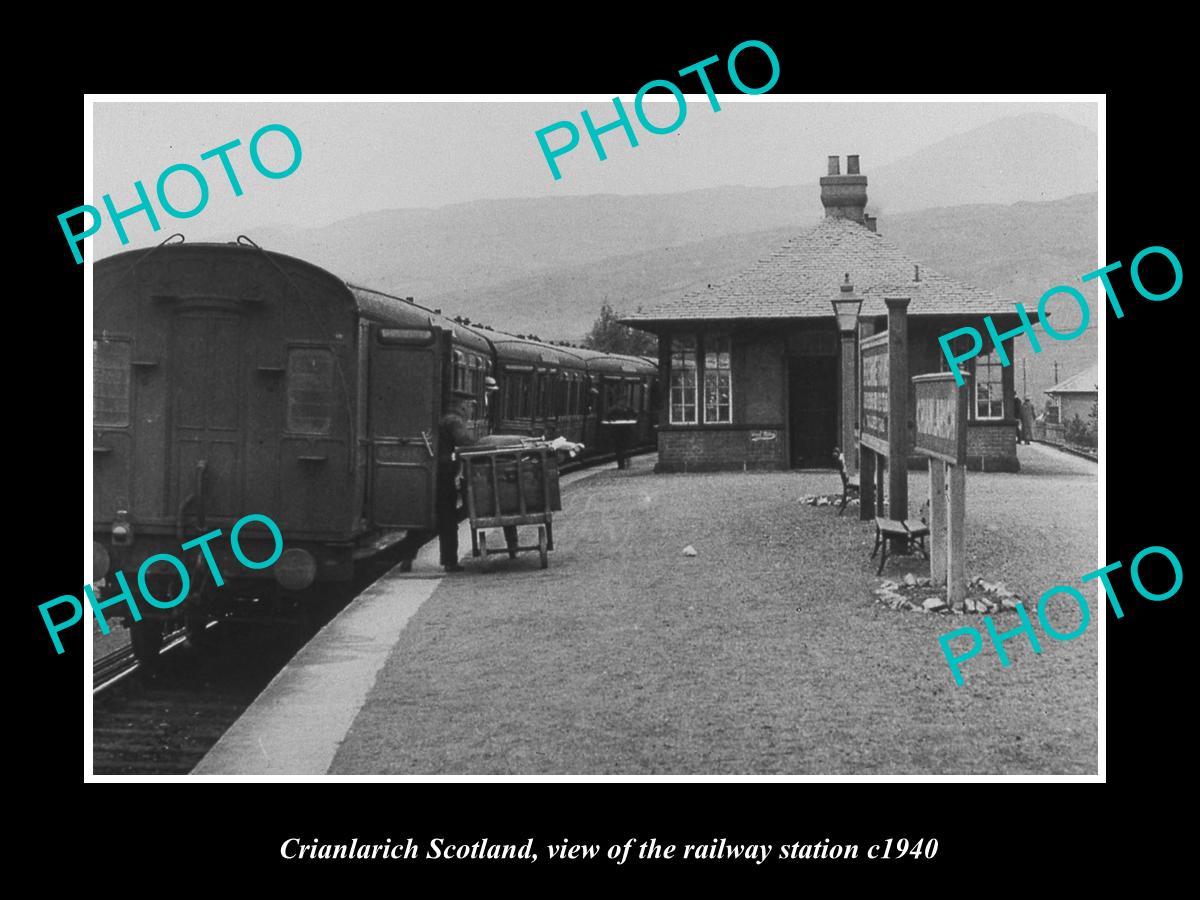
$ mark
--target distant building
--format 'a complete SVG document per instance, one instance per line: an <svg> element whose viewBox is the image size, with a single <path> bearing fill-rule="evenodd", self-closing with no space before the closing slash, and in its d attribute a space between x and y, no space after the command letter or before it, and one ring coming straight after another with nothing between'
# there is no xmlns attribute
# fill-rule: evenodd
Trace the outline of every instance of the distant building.
<svg viewBox="0 0 1200 900"><path fill-rule="evenodd" d="M1013 302L938 274L907 256L876 232L876 218L865 215L867 178L858 171L858 156L849 156L846 176L839 173L839 157L829 157L829 174L819 180L825 218L734 278L627 317L622 321L658 335L660 371L664 380L664 408L658 435L660 471L831 467L833 448L842 443L842 391L856 392L856 384L840 384L842 347L831 303L847 280L863 301L859 330L862 338L886 329L885 297L909 297L910 376L947 370L937 338L967 324L986 334L982 320L989 313L1000 333L1019 325ZM967 362L969 401L968 466L989 471L1017 471L1013 369L992 353ZM910 386L909 419L916 414ZM1003 343L1011 361L1013 340ZM858 410L855 396L848 408Z"/></svg>
<svg viewBox="0 0 1200 900"><path fill-rule="evenodd" d="M1055 442L1062 442L1066 424L1076 416L1085 424L1089 421L1094 404L1098 402L1098 366L1093 366L1069 378L1044 391L1048 398L1045 415L1045 439Z"/></svg>

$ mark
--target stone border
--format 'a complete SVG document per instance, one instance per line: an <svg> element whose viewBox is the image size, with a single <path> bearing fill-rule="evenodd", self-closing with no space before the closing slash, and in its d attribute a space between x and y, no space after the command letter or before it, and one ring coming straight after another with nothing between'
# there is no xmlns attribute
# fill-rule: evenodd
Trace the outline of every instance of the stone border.
<svg viewBox="0 0 1200 900"><path fill-rule="evenodd" d="M900 582L884 579L872 592L875 596L875 603L897 611L914 611L922 613L952 614L959 615L966 613L988 614L1015 610L1020 598L1010 591L1003 582L991 582L978 575L967 583L968 595L959 609L952 609L947 602L944 588L933 588L930 577L917 577L908 572Z"/></svg>
<svg viewBox="0 0 1200 900"><path fill-rule="evenodd" d="M835 494L811 495L801 497L798 502L812 506L818 507L829 506L840 506L842 499L842 493ZM850 497L847 503L847 508L858 505L860 501L858 497Z"/></svg>

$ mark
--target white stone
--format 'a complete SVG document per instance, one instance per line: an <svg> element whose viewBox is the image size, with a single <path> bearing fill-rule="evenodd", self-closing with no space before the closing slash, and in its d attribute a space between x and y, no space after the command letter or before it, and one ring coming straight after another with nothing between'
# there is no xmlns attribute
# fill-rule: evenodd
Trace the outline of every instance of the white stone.
<svg viewBox="0 0 1200 900"><path fill-rule="evenodd" d="M945 607L945 601L941 598L936 596L932 596L925 599L922 604L924 609L928 611L936 610Z"/></svg>
<svg viewBox="0 0 1200 900"><path fill-rule="evenodd" d="M688 545L683 549L682 554L687 557L696 557L698 554L695 548L691 545Z"/></svg>
<svg viewBox="0 0 1200 900"><path fill-rule="evenodd" d="M908 586L915 586L917 582L915 576L911 573L907 573L904 577L904 583Z"/></svg>

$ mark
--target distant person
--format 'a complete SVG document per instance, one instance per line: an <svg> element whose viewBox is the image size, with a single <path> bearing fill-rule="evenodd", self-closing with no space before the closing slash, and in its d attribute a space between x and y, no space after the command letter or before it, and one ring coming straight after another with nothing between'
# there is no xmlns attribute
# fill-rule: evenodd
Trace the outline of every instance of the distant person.
<svg viewBox="0 0 1200 900"><path fill-rule="evenodd" d="M1022 404L1020 414L1023 436L1025 444L1031 444L1031 440L1034 426L1034 415L1033 406L1029 397L1027 396Z"/></svg>
<svg viewBox="0 0 1200 900"><path fill-rule="evenodd" d="M631 407L619 403L608 408L605 424L610 426L612 433L613 445L618 469L622 470L628 468L627 452L632 441L637 415Z"/></svg>
<svg viewBox="0 0 1200 900"><path fill-rule="evenodd" d="M458 528L457 505L459 493L457 481L459 467L454 455L456 449L474 443L466 423L467 403L463 401L452 405L449 411L439 421L435 508L438 532L441 564L446 572L456 572L463 571L458 559Z"/></svg>
<svg viewBox="0 0 1200 900"><path fill-rule="evenodd" d="M1017 435L1017 443L1023 443L1024 425L1022 418L1022 402L1020 398L1014 398L1014 416L1016 421Z"/></svg>

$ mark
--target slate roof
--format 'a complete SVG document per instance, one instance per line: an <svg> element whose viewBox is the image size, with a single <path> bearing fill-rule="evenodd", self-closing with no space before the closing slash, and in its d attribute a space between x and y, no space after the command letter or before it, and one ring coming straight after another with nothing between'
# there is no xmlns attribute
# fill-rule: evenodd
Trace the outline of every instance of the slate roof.
<svg viewBox="0 0 1200 900"><path fill-rule="evenodd" d="M856 295L863 299L862 316L886 315L883 296L910 296L909 315L953 314L970 315L1015 313L1013 301L1003 299L993 293L943 276L909 257L887 239L852 220L826 217L818 224L796 235L765 259L726 281L624 317L622 321L635 325L676 320L711 319L761 319L833 317L832 303L847 272ZM914 283L914 265L920 265L920 283Z"/></svg>
<svg viewBox="0 0 1200 900"><path fill-rule="evenodd" d="M1098 393L1098 366L1093 366L1088 369L1068 378L1044 392L1048 394L1077 393Z"/></svg>

